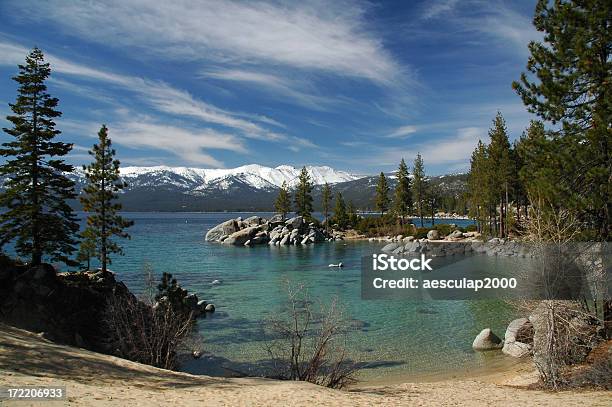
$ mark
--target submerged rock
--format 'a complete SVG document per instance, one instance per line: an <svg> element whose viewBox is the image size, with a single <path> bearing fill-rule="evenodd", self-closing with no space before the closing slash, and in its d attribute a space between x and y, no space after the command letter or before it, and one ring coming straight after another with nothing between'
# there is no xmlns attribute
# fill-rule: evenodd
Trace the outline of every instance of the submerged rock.
<svg viewBox="0 0 612 407"><path fill-rule="evenodd" d="M501 349L503 345L502 341L499 337L494 334L490 328L486 328L481 331L476 337L473 342L472 347L474 350L481 351Z"/></svg>

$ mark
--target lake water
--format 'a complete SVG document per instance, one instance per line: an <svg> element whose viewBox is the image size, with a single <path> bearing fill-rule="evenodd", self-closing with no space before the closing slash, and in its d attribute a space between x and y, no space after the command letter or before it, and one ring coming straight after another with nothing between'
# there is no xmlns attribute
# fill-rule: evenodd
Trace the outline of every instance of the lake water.
<svg viewBox="0 0 612 407"><path fill-rule="evenodd" d="M472 340L484 328L489 327L501 337L514 314L502 301L446 301L412 302L397 300L361 300L360 295L360 258L380 250L381 244L364 241L323 243L304 247L285 246L233 247L204 241L205 232L222 221L239 216L248 217L247 213L126 213L136 223L130 230L133 239L123 242L125 257L115 256L110 267L131 289L138 292L143 288L142 264L149 263L159 277L163 271L173 274L183 287L216 305L217 310L212 317L199 320L198 327L205 339L205 351L211 353L205 357L185 363L183 369L194 373L227 374L229 369L257 375L262 360L267 357L263 344L263 321L278 312L286 298L284 282L305 283L313 300L327 302L336 295L357 329L348 336L352 359L367 364L360 376L364 381L412 376L438 376L460 371L474 371L514 362L499 353L476 353L471 348ZM467 273L480 273L493 268L502 270L516 267L519 260L472 255L461 262ZM342 270L328 268L328 264L341 262L346 266ZM462 221L453 219L447 222L461 225ZM221 284L212 286L212 280L220 280Z"/></svg>

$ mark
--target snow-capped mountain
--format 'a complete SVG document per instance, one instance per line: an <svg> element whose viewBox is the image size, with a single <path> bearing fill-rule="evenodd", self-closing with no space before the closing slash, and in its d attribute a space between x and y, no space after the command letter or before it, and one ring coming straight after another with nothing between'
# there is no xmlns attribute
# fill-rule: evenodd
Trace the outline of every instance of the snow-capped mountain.
<svg viewBox="0 0 612 407"><path fill-rule="evenodd" d="M121 176L129 184L130 188L147 187L174 186L186 191L190 191L195 194L200 194L209 189L229 189L234 182L238 181L256 189L278 189L285 181L290 188L297 184L300 169L287 165L283 165L273 168L255 164L229 169L204 169L198 168L161 166L149 167L121 167ZM354 180L361 177L325 166L307 166L313 185L320 185L326 182L332 184Z"/></svg>
<svg viewBox="0 0 612 407"><path fill-rule="evenodd" d="M159 166L155 167L121 167L121 175L129 186L120 193L120 200L125 211L272 211L280 187L284 181L291 187L297 184L300 168L284 165L273 168L257 165L247 165L232 169L207 169ZM379 176L359 176L325 166L317 167L311 166L307 168L313 183L313 203L316 211L320 209L322 186L326 181L331 185L333 194L341 192L346 202L351 201L359 209L373 209L375 192ZM438 186L439 190L448 195L457 196L465 190L467 174L430 177L429 182ZM85 184L85 178L82 170L76 169L68 176L76 182L76 189L79 193ZM395 177L389 176L389 185L393 190L396 181ZM77 200L71 203L75 209L81 209ZM0 179L0 188L6 179Z"/></svg>

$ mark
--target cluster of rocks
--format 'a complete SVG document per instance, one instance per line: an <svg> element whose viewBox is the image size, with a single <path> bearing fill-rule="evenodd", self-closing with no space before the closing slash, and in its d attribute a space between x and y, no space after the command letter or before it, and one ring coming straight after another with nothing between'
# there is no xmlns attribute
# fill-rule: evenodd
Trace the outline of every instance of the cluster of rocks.
<svg viewBox="0 0 612 407"><path fill-rule="evenodd" d="M413 236L405 236L401 235L393 236L387 236L374 238L374 237L367 239L372 242L376 241L392 243L407 243L415 240L420 241L442 240L445 241L470 241L478 238L482 235L478 232L461 232L461 230L454 230L448 235L442 238L438 230L432 229L427 234L427 238L417 239ZM455 225L451 225L452 228Z"/></svg>
<svg viewBox="0 0 612 407"><path fill-rule="evenodd" d="M219 242L224 244L242 246L250 246L263 244L276 245L304 245L321 242L339 240L343 239L342 234L334 231L330 232L312 222L306 222L302 216L297 216L285 221L281 215L276 215L268 219L256 216L244 219L240 217L228 220L214 227L207 232L205 239L208 241Z"/></svg>
<svg viewBox="0 0 612 407"><path fill-rule="evenodd" d="M503 353L513 357L519 358L530 354L533 348L534 332L533 323L527 318L520 318L512 321L508 326L503 340L493 333L490 328L483 329L475 338L472 345L473 349L479 351L483 351L501 349Z"/></svg>
<svg viewBox="0 0 612 407"><path fill-rule="evenodd" d="M215 310L215 305L204 300L198 299L197 295L192 293L186 296L183 301L184 305L193 313L194 317L199 317L208 313L213 313ZM167 298L163 297L154 305L158 306L158 304L164 301L167 301Z"/></svg>
<svg viewBox="0 0 612 407"><path fill-rule="evenodd" d="M506 330L503 341L493 333L490 328L483 329L475 338L472 345L474 350L483 351L501 349L503 353L509 356L518 358L533 355L536 362L540 361L544 363L549 332L548 320L550 311L546 302L542 302L534 309L528 317L520 318L511 321ZM557 314L557 318L562 319L569 329L556 339L561 346L566 346L565 357L567 363L579 363L586 359L590 351L603 341L605 329L601 321L575 308L568 303L568 307L557 304L555 309Z"/></svg>
<svg viewBox="0 0 612 407"><path fill-rule="evenodd" d="M527 246L518 242L504 239L494 238L486 242L475 240L464 241L454 240L414 239L411 235L398 241L392 242L384 246L381 250L384 252L402 255L408 255L416 253L425 253L433 257L438 257L469 254L485 254L491 256L507 256L530 257L534 256Z"/></svg>

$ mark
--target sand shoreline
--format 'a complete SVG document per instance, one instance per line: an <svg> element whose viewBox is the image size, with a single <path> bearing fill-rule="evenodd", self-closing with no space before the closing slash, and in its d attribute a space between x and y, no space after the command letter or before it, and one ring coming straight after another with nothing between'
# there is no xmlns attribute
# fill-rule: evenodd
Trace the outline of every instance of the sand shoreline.
<svg viewBox="0 0 612 407"><path fill-rule="evenodd" d="M220 405L269 406L277 405L308 406L318 405L333 406L411 405L424 406L457 405L494 405L593 406L609 406L612 399L612 392L592 391L551 393L520 388L521 383L510 383L517 376L497 377L499 384L479 379L455 379L429 383L425 382L393 384L359 384L345 391L328 389L307 383L282 381L259 378L244 378L236 379L201 376L168 371L81 349L56 344L43 339L39 335L0 324L0 386L66 386L68 400L50 402L2 401L3 405L29 406L34 405L52 406L59 405L92 406L123 405L154 406L162 405L185 406L197 405L214 406Z"/></svg>

